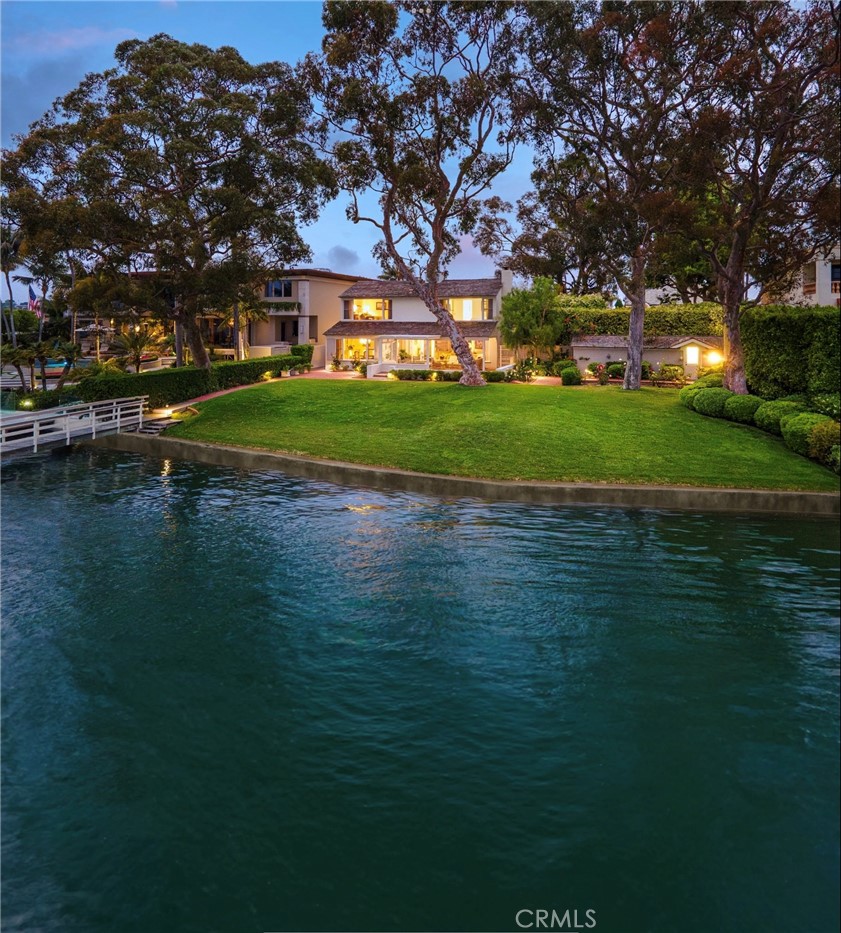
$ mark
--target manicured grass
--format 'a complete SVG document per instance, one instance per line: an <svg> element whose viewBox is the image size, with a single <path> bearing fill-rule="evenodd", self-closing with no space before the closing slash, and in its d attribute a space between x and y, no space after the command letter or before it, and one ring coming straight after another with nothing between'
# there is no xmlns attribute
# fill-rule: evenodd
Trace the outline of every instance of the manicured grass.
<svg viewBox="0 0 841 933"><path fill-rule="evenodd" d="M696 414L679 405L676 390L648 388L629 394L616 387L546 387L496 384L472 390L456 384L394 383L292 379L246 389L200 404L200 414L170 429L166 436L287 452L320 458L387 466L425 472L499 479L657 484L836 491L839 479L826 469L787 450L782 441L753 428Z"/></svg>

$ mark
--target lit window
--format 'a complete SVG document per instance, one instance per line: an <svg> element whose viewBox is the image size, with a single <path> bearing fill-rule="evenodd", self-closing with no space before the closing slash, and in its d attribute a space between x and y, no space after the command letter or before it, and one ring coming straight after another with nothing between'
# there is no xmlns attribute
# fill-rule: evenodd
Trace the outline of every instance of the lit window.
<svg viewBox="0 0 841 933"><path fill-rule="evenodd" d="M685 355L686 364L691 365L697 365L699 361L699 347L695 346L686 346Z"/></svg>
<svg viewBox="0 0 841 933"><path fill-rule="evenodd" d="M472 299L463 299L463 309L462 319L466 321L472 320L473 312L473 304Z"/></svg>

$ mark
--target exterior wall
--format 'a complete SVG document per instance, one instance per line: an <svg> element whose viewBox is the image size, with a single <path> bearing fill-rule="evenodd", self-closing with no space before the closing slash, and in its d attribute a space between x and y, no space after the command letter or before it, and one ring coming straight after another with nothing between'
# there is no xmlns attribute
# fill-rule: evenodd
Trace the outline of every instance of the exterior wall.
<svg viewBox="0 0 841 933"><path fill-rule="evenodd" d="M841 264L841 246L834 249L826 258L817 260L804 266L801 275L801 282L786 296L785 300L794 304L807 305L841 306L841 281L832 282L831 274L833 265Z"/></svg>
<svg viewBox="0 0 841 933"><path fill-rule="evenodd" d="M392 320L398 321L427 322L435 322L436 318L426 307L424 303L420 298L414 297L399 297L392 300Z"/></svg>
<svg viewBox="0 0 841 933"><path fill-rule="evenodd" d="M711 353L717 353L697 344L689 344L685 347L670 349L656 349L648 348L643 350L643 360L650 362L656 370L662 365L680 365L684 367L687 376L691 378L697 375L698 366L711 366L714 362L709 358ZM584 372L591 363L607 364L627 361L627 350L623 347L584 347L573 344L571 348L572 354L580 370ZM691 346L699 346L699 364L688 364L686 350Z"/></svg>
<svg viewBox="0 0 841 933"><path fill-rule="evenodd" d="M317 316L318 320L318 334L317 343L323 343L325 338L323 336L324 332L342 319L342 302L339 296L348 286L347 282L328 280L321 280L314 278L309 281L309 314Z"/></svg>

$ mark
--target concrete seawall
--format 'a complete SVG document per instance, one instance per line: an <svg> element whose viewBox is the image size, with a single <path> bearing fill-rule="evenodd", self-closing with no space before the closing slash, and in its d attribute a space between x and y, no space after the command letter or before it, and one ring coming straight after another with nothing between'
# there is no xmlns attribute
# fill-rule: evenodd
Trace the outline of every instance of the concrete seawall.
<svg viewBox="0 0 841 933"><path fill-rule="evenodd" d="M620 485L523 481L501 481L422 473L336 461L320 460L261 450L134 434L118 434L86 443L96 447L162 458L191 460L218 466L257 471L274 470L319 481L415 493L443 498L471 497L543 505L590 505L642 508L777 514L794 516L836 518L841 514L841 496L837 493L658 486Z"/></svg>

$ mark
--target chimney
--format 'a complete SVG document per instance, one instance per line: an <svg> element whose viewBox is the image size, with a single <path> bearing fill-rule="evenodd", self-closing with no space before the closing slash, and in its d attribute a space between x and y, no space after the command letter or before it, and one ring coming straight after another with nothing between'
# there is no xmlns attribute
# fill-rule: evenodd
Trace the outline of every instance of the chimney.
<svg viewBox="0 0 841 933"><path fill-rule="evenodd" d="M513 271L501 264L495 273L495 277L501 281L502 296L508 294L513 288Z"/></svg>

